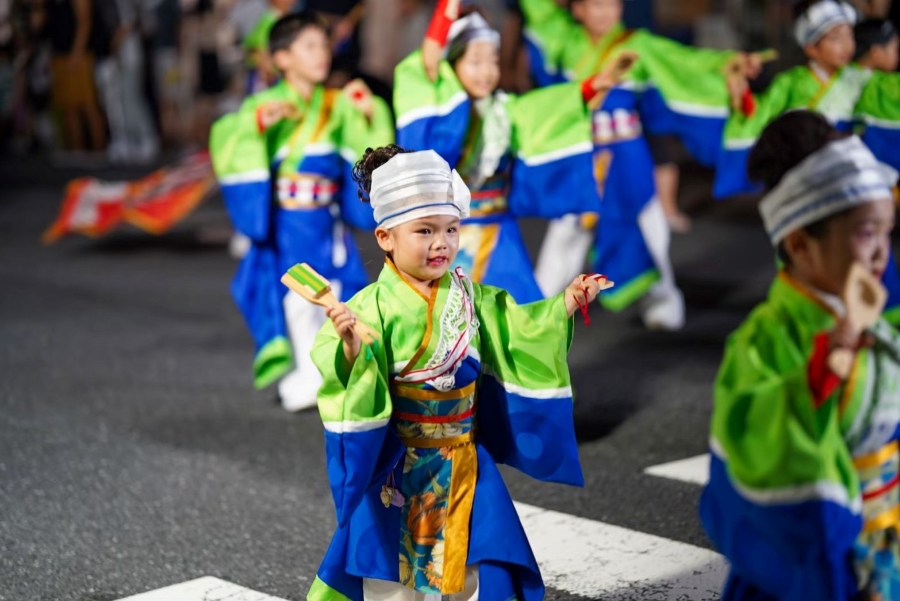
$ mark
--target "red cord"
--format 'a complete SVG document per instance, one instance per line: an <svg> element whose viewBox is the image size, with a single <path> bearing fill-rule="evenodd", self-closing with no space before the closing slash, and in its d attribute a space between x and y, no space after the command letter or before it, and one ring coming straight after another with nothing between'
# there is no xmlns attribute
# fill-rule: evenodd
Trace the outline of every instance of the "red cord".
<svg viewBox="0 0 900 601"><path fill-rule="evenodd" d="M586 288L582 290L584 297L584 303L582 303L577 294L574 295L576 303L583 317L585 325L590 325L591 321L588 311L589 307L587 292Z"/></svg>

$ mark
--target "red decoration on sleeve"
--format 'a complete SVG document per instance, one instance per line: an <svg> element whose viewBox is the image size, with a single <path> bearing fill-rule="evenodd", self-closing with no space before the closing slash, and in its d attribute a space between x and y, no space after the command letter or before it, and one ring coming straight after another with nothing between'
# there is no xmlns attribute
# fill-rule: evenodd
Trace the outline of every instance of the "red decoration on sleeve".
<svg viewBox="0 0 900 601"><path fill-rule="evenodd" d="M446 16L446 11L448 0L439 0L434 12L428 28L426 32L426 37L435 40L442 46L446 45L450 27L454 21Z"/></svg>

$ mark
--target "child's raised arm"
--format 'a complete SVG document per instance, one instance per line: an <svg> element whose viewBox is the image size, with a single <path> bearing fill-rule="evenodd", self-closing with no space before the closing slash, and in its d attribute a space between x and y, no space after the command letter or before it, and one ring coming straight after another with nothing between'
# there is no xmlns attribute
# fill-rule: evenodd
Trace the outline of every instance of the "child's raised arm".
<svg viewBox="0 0 900 601"><path fill-rule="evenodd" d="M426 72L431 80L436 81L438 74L438 70L451 25L459 17L460 0L439 0L422 44L422 55Z"/></svg>

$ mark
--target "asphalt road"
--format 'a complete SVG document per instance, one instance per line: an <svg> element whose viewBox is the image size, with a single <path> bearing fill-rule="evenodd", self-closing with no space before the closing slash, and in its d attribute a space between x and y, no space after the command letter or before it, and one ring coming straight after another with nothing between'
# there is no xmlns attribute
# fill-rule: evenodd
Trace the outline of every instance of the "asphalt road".
<svg viewBox="0 0 900 601"><path fill-rule="evenodd" d="M127 229L102 240L71 239L43 248L37 238L55 215L68 172L52 171L40 162L5 161L0 167L0 428L0 601L109 601L209 574L288 600L303 599L330 538L335 518L325 472L321 425L316 413L287 414L276 405L274 390L256 392L250 384L251 340L227 292L236 264L226 254L223 241L197 235L226 225L222 203L211 201L170 234L158 238ZM709 547L696 515L699 486L643 475L647 466L701 454L706 448L712 383L726 336L764 295L774 273L773 255L750 202L700 207L692 234L674 238L673 254L678 280L688 299L688 326L680 333L643 331L634 310L615 316L593 306L590 328L579 322L570 360L577 397L575 413L586 485L583 489L537 484L510 470L503 471L514 500L702 547ZM536 251L544 224L528 221L523 224L529 246ZM381 265L368 234L360 237L373 276ZM584 599L552 588L547 599ZM643 598L637 591L617 596L614 601ZM699 178L694 195L703 196L705 180ZM133 173L107 172L105 177L128 177Z"/></svg>

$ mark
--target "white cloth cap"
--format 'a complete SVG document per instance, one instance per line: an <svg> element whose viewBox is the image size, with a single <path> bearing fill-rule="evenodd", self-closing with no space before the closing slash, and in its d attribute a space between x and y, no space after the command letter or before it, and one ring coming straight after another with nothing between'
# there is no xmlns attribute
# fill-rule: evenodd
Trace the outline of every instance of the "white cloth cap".
<svg viewBox="0 0 900 601"><path fill-rule="evenodd" d="M456 170L452 170L444 159L433 150L397 154L373 172L369 197L378 226L389 229L413 220L433 215L450 215L462 219L469 216L471 193Z"/></svg>
<svg viewBox="0 0 900 601"><path fill-rule="evenodd" d="M473 12L453 22L448 33L448 40L445 50L447 61L453 61L464 53L468 44L475 41L483 40L491 42L499 48L501 39L499 32L491 28L485 19L478 12Z"/></svg>
<svg viewBox="0 0 900 601"><path fill-rule="evenodd" d="M760 202L759 209L772 244L776 246L791 232L863 203L893 198L891 188L898 181L898 172L887 165L880 163L857 136L851 136L830 143L805 159L798 165L786 173L782 179Z"/></svg>
<svg viewBox="0 0 900 601"><path fill-rule="evenodd" d="M830 30L842 24L854 25L857 19L856 10L847 3L833 0L824 0L811 5L797 20L794 27L794 36L799 45L803 47L817 42Z"/></svg>

